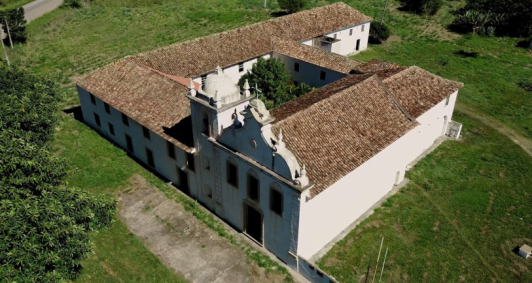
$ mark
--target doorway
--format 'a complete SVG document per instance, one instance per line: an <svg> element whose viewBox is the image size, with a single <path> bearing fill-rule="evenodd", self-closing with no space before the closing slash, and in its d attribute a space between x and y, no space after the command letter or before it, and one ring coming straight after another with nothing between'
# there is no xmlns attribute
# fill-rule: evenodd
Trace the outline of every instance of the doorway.
<svg viewBox="0 0 532 283"><path fill-rule="evenodd" d="M245 233L262 245L263 241L263 218L261 213L253 207L244 203L244 229Z"/></svg>
<svg viewBox="0 0 532 283"><path fill-rule="evenodd" d="M356 51L359 51L360 47L360 39L358 39L356 43Z"/></svg>
<svg viewBox="0 0 532 283"><path fill-rule="evenodd" d="M184 192L185 194L190 195L189 186L188 174L186 171L182 170L176 166L176 169L178 177L178 188Z"/></svg>

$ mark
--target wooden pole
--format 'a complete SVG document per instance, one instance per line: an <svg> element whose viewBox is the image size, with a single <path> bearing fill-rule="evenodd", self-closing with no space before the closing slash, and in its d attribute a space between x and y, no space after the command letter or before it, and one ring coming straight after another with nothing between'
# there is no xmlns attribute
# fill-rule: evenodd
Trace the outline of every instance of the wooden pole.
<svg viewBox="0 0 532 283"><path fill-rule="evenodd" d="M8 66L10 66L10 62L8 57L6 49L3 42L3 31L4 30L0 29L0 42L1 42L5 57L8 64Z"/></svg>
<svg viewBox="0 0 532 283"><path fill-rule="evenodd" d="M382 246L384 238L384 236L381 241L381 243L378 256L376 264L376 266L373 278L372 279L372 283L374 283L374 282L378 268L378 263L380 259L381 249L382 251Z"/></svg>
<svg viewBox="0 0 532 283"><path fill-rule="evenodd" d="M365 283L367 283L368 278L370 269L371 261L371 260L375 246L375 240L372 248L371 254L368 260L368 265L366 274Z"/></svg>
<svg viewBox="0 0 532 283"><path fill-rule="evenodd" d="M382 267L380 276L379 283L381 282L384 269L385 265L385 263L387 256L388 250L388 246L386 249L385 256L384 258Z"/></svg>
<svg viewBox="0 0 532 283"><path fill-rule="evenodd" d="M386 0L383 10L383 12L381 16L380 24L382 25L386 9L388 4L388 0Z"/></svg>
<svg viewBox="0 0 532 283"><path fill-rule="evenodd" d="M5 22L8 35L10 43L10 44L12 50L13 46L12 40L10 34L10 32L7 20L5 17Z"/></svg>

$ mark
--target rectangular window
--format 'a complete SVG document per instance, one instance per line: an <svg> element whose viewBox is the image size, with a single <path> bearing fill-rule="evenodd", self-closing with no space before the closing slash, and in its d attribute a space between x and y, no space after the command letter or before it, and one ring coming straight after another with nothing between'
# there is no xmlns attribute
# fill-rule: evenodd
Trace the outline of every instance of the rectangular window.
<svg viewBox="0 0 532 283"><path fill-rule="evenodd" d="M244 63L240 63L238 64L239 72L243 72L244 70Z"/></svg>
<svg viewBox="0 0 532 283"><path fill-rule="evenodd" d="M238 173L236 165L230 162L227 162L227 183L236 188L238 188L238 181L237 183L238 177Z"/></svg>
<svg viewBox="0 0 532 283"><path fill-rule="evenodd" d="M168 156L172 159L175 160L176 158L175 152L175 148L173 144L171 142L167 141L166 140L167 152Z"/></svg>
<svg viewBox="0 0 532 283"><path fill-rule="evenodd" d="M98 127L102 127L101 126L100 118L98 114L94 113L95 122Z"/></svg>
<svg viewBox="0 0 532 283"><path fill-rule="evenodd" d="M259 188L259 180L254 176L248 174L247 183L247 188L248 198L254 201L258 202L259 200L260 191Z"/></svg>
<svg viewBox="0 0 532 283"><path fill-rule="evenodd" d="M210 171L211 167L210 166L210 160L208 158L204 158L203 160L205 169L208 171Z"/></svg>
<svg viewBox="0 0 532 283"><path fill-rule="evenodd" d="M300 68L299 63L295 62L294 66L294 70L295 72L299 72L299 66Z"/></svg>
<svg viewBox="0 0 532 283"><path fill-rule="evenodd" d="M115 134L114 130L114 126L110 123L108 123L108 126L110 134L114 136Z"/></svg>
<svg viewBox="0 0 532 283"><path fill-rule="evenodd" d="M153 168L155 167L154 163L154 159L153 154L151 150L147 148L145 148L146 154L146 160L148 165Z"/></svg>
<svg viewBox="0 0 532 283"><path fill-rule="evenodd" d="M361 30L363 33L364 31L365 25L362 25Z"/></svg>
<svg viewBox="0 0 532 283"><path fill-rule="evenodd" d="M195 165L194 154L190 153L186 153L187 161L187 168L192 171L194 172L195 170Z"/></svg>
<svg viewBox="0 0 532 283"><path fill-rule="evenodd" d="M275 189L271 188L270 191L270 209L274 212L280 216L282 216L283 212L283 197L282 193Z"/></svg>
<svg viewBox="0 0 532 283"><path fill-rule="evenodd" d="M129 120L128 116L122 113L121 115L123 124L126 126L129 126Z"/></svg>
<svg viewBox="0 0 532 283"><path fill-rule="evenodd" d="M450 100L450 96L449 95L446 99L445 106L449 105Z"/></svg>
<svg viewBox="0 0 532 283"><path fill-rule="evenodd" d="M105 113L106 112L108 114L110 114L110 108L109 104L104 102Z"/></svg>
<svg viewBox="0 0 532 283"><path fill-rule="evenodd" d="M326 78L326 72L324 71L320 71L320 80L325 80Z"/></svg>
<svg viewBox="0 0 532 283"><path fill-rule="evenodd" d="M319 277L323 277L323 273L318 270L317 269L317 274Z"/></svg>
<svg viewBox="0 0 532 283"><path fill-rule="evenodd" d="M96 105L96 100L94 95L90 93L89 92L91 103L94 105Z"/></svg>
<svg viewBox="0 0 532 283"><path fill-rule="evenodd" d="M132 141L132 139L129 135L125 134L126 146L128 152L133 153L134 153L134 149Z"/></svg>
<svg viewBox="0 0 532 283"><path fill-rule="evenodd" d="M203 75L202 77L201 75L201 80L202 86L204 84L207 77L207 75Z"/></svg>
<svg viewBox="0 0 532 283"><path fill-rule="evenodd" d="M151 139L150 134L150 130L143 126L142 125L142 129L143 135L144 137L149 140Z"/></svg>
<svg viewBox="0 0 532 283"><path fill-rule="evenodd" d="M349 34L349 36L352 36L353 32L353 29L350 29Z"/></svg>

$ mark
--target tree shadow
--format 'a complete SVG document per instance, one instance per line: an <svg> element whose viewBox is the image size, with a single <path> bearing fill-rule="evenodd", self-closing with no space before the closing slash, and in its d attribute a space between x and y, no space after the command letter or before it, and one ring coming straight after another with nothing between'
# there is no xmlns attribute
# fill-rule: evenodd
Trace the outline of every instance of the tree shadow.
<svg viewBox="0 0 532 283"><path fill-rule="evenodd" d="M80 105L66 109L63 109L63 112L68 115L73 117L74 119L79 121L82 122L84 121L83 116L82 110Z"/></svg>
<svg viewBox="0 0 532 283"><path fill-rule="evenodd" d="M290 14L286 11L274 11L276 12L272 12L271 11L270 16L275 18L284 16Z"/></svg>
<svg viewBox="0 0 532 283"><path fill-rule="evenodd" d="M515 47L527 49L532 49L532 39L523 39L525 40L518 41Z"/></svg>
<svg viewBox="0 0 532 283"><path fill-rule="evenodd" d="M368 41L371 44L382 44L383 42L379 39L376 38L372 36L369 36Z"/></svg>
<svg viewBox="0 0 532 283"><path fill-rule="evenodd" d="M478 52L469 52L464 50L460 50L453 53L454 54L461 57L466 58L476 58L480 55L479 54Z"/></svg>

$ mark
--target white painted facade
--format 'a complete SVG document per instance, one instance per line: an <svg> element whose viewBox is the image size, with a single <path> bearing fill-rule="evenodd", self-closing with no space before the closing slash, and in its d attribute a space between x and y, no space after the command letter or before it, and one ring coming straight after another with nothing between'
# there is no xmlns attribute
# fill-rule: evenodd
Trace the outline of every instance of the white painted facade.
<svg viewBox="0 0 532 283"><path fill-rule="evenodd" d="M333 38L341 40L332 44L332 49L328 49L327 51L339 54L345 56L358 53L366 49L367 49L368 43L370 26L370 22L366 22L361 24L349 27L339 30L335 31L325 34L327 36ZM306 45L313 46L313 39L308 39L301 42L301 43Z"/></svg>
<svg viewBox="0 0 532 283"><path fill-rule="evenodd" d="M289 72L294 82L304 83L310 86L318 88L324 86L342 78L346 76L345 74L341 73L316 65L281 54L273 51L272 58L279 59L285 63L287 71ZM295 71L295 63L299 64L299 71ZM323 80L322 73L323 72L325 77Z"/></svg>

